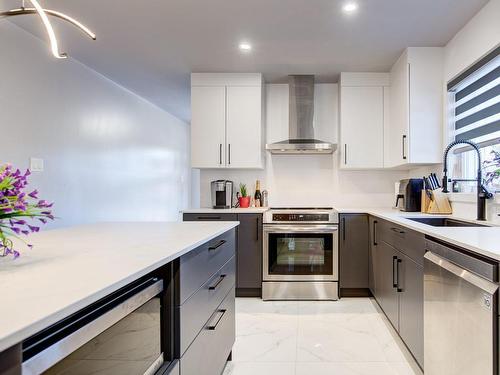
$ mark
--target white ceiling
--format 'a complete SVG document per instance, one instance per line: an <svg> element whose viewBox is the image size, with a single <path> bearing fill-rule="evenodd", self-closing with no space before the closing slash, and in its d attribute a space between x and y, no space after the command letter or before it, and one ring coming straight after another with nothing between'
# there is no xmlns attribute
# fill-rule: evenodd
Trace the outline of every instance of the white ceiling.
<svg viewBox="0 0 500 375"><path fill-rule="evenodd" d="M280 82L289 74L316 74L319 82L336 82L340 71L387 71L406 46L443 46L488 0L358 0L359 8L357 14L347 16L340 11L344 1L338 0L155 0L143 1L121 0L41 0L46 8L63 11L83 22L97 33L97 41L93 42L75 29L61 21L54 19L62 50L92 68L162 108L187 121L190 117L189 72L263 72L267 82ZM22 16L14 20L17 24L44 38L39 20L33 16ZM241 54L236 46L243 40L251 42L254 50L248 54ZM21 1L3 0L0 4L2 8L17 7Z"/></svg>

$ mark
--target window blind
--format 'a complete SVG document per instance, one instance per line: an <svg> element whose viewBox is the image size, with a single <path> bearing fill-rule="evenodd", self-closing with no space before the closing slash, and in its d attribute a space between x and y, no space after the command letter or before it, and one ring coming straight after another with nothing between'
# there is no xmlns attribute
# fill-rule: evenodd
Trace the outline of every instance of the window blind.
<svg viewBox="0 0 500 375"><path fill-rule="evenodd" d="M453 112L454 134L455 140L470 140L484 146L494 143L500 143L500 46L489 55L470 70L460 77L452 82L448 87L449 92L453 94Z"/></svg>

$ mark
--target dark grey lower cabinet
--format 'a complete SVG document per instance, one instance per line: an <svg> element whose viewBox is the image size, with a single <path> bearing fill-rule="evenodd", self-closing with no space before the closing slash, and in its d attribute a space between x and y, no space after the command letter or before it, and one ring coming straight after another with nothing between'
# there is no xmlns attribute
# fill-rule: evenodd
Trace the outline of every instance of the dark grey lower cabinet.
<svg viewBox="0 0 500 375"><path fill-rule="evenodd" d="M22 355L21 344L18 344L0 353L0 375L21 375L22 371L21 366L22 359Z"/></svg>
<svg viewBox="0 0 500 375"><path fill-rule="evenodd" d="M397 330L399 329L399 297L396 285L396 277L397 257L398 253L396 249L382 241L376 247L378 268L376 277L378 282L377 285L377 293L376 298L379 304L390 321Z"/></svg>
<svg viewBox="0 0 500 375"><path fill-rule="evenodd" d="M340 217L339 240L340 271L339 275L341 294L346 296L346 290L366 290L368 293L369 283L369 262L368 257L369 249L368 216L365 214L342 214ZM344 293L341 292L344 288Z"/></svg>
<svg viewBox="0 0 500 375"><path fill-rule="evenodd" d="M241 213L237 214L231 213L186 213L182 216L184 221L241 221L236 233L236 296L260 297L262 284L262 214L246 213Z"/></svg>
<svg viewBox="0 0 500 375"><path fill-rule="evenodd" d="M236 282L237 294L240 295L245 293L252 294L253 291L260 295L260 291L262 284L262 214L238 214L238 219L240 222L238 233L237 260L237 278Z"/></svg>
<svg viewBox="0 0 500 375"><path fill-rule="evenodd" d="M232 229L175 260L173 264L175 279L175 311L174 315L175 337L175 358L179 358L180 375L220 375L231 352L235 339L235 295L236 229Z"/></svg>
<svg viewBox="0 0 500 375"><path fill-rule="evenodd" d="M399 332L403 340L422 367L424 362L423 333L423 267L419 265L411 259L402 253L400 256L400 278L401 280L399 298L399 307L400 311L399 318Z"/></svg>
<svg viewBox="0 0 500 375"><path fill-rule="evenodd" d="M423 260L424 246L425 238L423 234L409 230L403 227L396 227L391 223L371 217L370 222L370 279L370 287L378 303L391 323L397 331L419 364L423 368L424 363L423 336Z"/></svg>

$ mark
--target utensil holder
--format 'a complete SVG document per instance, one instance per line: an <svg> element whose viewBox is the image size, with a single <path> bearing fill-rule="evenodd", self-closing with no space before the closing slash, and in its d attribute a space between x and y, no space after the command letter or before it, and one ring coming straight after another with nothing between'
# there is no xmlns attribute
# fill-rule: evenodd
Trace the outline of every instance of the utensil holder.
<svg viewBox="0 0 500 375"><path fill-rule="evenodd" d="M430 199L425 190L422 190L421 207L421 212L431 214L452 214L452 208L447 196L445 194L435 191L431 191L431 197Z"/></svg>

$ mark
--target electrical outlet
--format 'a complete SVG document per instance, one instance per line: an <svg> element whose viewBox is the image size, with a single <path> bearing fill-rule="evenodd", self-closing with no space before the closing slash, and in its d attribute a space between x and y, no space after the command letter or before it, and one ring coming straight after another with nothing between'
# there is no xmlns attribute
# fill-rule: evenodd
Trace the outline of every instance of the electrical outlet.
<svg viewBox="0 0 500 375"><path fill-rule="evenodd" d="M44 170L44 160L40 158L31 157L30 160L30 171L35 172L43 172Z"/></svg>

